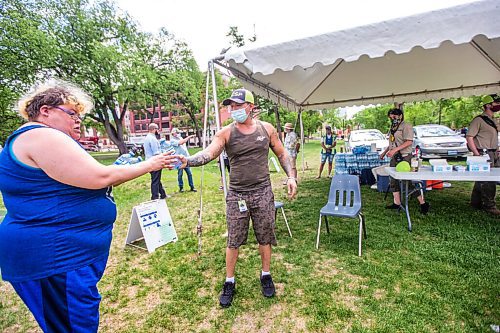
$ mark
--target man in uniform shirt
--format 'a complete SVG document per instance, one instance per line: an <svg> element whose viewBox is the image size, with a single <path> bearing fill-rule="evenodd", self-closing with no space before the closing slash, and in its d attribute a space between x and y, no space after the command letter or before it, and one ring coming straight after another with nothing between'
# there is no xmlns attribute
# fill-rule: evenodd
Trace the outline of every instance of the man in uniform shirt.
<svg viewBox="0 0 500 333"><path fill-rule="evenodd" d="M474 156L479 156L485 154L489 155L491 167L500 167L500 162L498 148L498 131L499 127L494 118L494 113L500 111L500 97L497 95L487 95L482 98L483 110L482 114L474 118L469 126L466 136L467 143ZM482 209L487 212L495 216L500 216L500 211L496 206L495 195L496 197L496 182L475 182L471 197L471 206L478 209Z"/></svg>
<svg viewBox="0 0 500 333"><path fill-rule="evenodd" d="M395 167L399 162L404 161L410 163L412 156L413 128L411 124L404 121L404 115L402 110L398 108L389 110L388 115L391 121L391 127L389 133L389 146L384 150L380 156L382 160L386 155L391 158L390 163L390 167ZM390 177L390 188L393 194L393 204L386 206L386 209L399 209L401 206L401 202L400 189L398 180ZM422 214L427 214L431 205L425 201L422 191L421 193L417 198L420 204L420 210Z"/></svg>

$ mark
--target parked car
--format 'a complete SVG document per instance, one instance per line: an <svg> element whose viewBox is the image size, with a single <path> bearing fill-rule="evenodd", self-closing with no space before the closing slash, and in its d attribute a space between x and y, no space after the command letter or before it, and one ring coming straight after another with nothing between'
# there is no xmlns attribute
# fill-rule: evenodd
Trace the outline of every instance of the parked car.
<svg viewBox="0 0 500 333"><path fill-rule="evenodd" d="M355 147L364 145L371 146L372 142L376 144L377 151L380 152L384 150L388 147L388 141L383 133L377 129L367 129L365 130L353 130L350 134L349 138L345 144L347 150L351 150Z"/></svg>
<svg viewBox="0 0 500 333"><path fill-rule="evenodd" d="M79 141L79 142L83 148L87 151L97 152L99 151L99 147L92 141L87 141L81 140L83 141Z"/></svg>
<svg viewBox="0 0 500 333"><path fill-rule="evenodd" d="M419 147L421 157L427 159L434 158L464 157L469 154L467 146L466 139L460 135L456 133L446 126L434 124L413 126L414 134L413 148Z"/></svg>
<svg viewBox="0 0 500 333"><path fill-rule="evenodd" d="M126 143L127 150L130 152L131 151L136 155L141 156L139 155L144 155L144 152L143 145L135 143Z"/></svg>

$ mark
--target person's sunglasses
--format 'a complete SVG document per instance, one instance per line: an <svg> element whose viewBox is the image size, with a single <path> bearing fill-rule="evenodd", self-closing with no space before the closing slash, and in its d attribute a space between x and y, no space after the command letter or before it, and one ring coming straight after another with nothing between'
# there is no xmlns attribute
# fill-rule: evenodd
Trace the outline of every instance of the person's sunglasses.
<svg viewBox="0 0 500 333"><path fill-rule="evenodd" d="M68 110L62 107L58 106L51 106L51 107L59 110L62 111L67 114L74 120L82 120L82 116L81 118L76 112Z"/></svg>

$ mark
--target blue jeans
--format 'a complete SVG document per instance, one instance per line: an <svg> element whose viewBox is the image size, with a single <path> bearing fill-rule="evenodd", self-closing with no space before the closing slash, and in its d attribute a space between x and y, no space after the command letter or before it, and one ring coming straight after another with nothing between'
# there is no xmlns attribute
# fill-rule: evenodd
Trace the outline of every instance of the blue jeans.
<svg viewBox="0 0 500 333"><path fill-rule="evenodd" d="M186 171L186 173L188 176L188 182L191 189L194 189L194 185L192 175L192 171L191 173L190 167L186 167L186 168L178 170L178 184L180 189L183 189L184 182L183 181L183 171Z"/></svg>

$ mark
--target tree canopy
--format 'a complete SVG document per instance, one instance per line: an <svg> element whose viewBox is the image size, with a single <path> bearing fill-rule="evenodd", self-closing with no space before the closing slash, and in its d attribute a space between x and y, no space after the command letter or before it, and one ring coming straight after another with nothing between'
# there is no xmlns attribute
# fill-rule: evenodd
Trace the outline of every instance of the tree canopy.
<svg viewBox="0 0 500 333"><path fill-rule="evenodd" d="M405 119L413 125L432 124L442 124L454 129L468 126L473 117L482 112L480 97L461 97L444 100L407 103L403 106ZM393 106L389 104L367 108L355 114L353 122L363 128L373 128L378 129L385 133L388 130L389 124L387 113Z"/></svg>
<svg viewBox="0 0 500 333"><path fill-rule="evenodd" d="M12 112L13 101L31 84L49 77L58 77L78 84L93 96L96 108L89 117L103 125L109 137L119 148L121 152L125 152L123 120L131 102L154 106L160 103L168 107L178 103L181 95L186 110L200 109L203 83L202 76L187 44L179 41L164 28L156 34L141 32L129 15L119 10L113 3L106 0L91 1L87 0L5 0L1 7L0 36L0 91L4 92L0 105L2 113Z"/></svg>

